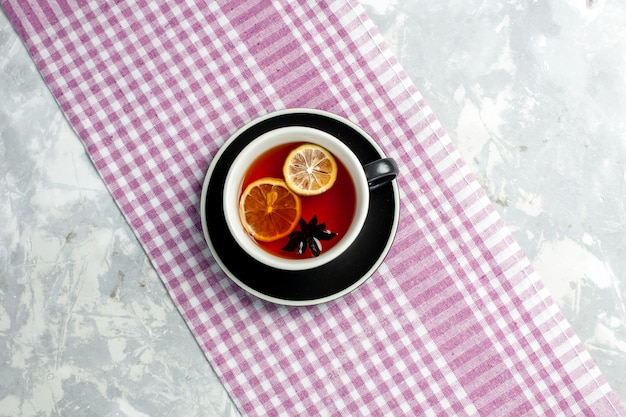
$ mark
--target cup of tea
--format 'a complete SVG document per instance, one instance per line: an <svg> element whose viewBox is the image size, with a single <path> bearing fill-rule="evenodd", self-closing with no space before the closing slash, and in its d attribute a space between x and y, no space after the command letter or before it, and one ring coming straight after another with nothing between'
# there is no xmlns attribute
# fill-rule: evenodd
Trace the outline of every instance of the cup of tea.
<svg viewBox="0 0 626 417"><path fill-rule="evenodd" d="M231 164L226 175L223 190L223 213L229 232L242 250L261 263L282 270L297 271L319 267L335 259L354 243L362 229L368 214L370 191L393 180L398 175L398 167L392 158L382 158L363 165L346 144L329 133L313 128L301 126L289 126L272 130L259 136L244 147Z"/></svg>

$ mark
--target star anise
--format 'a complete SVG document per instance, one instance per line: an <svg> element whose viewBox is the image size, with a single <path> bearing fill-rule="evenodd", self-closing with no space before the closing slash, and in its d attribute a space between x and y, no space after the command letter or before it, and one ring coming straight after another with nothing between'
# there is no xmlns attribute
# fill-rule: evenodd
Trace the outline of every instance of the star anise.
<svg viewBox="0 0 626 417"><path fill-rule="evenodd" d="M314 256L319 256L322 250L322 246L320 241L328 241L338 234L326 229L326 223L317 224L318 220L315 214L312 219L307 223L304 219L300 218L299 225L301 230L292 232L288 235L289 241L281 250L292 251L297 250L298 255L301 255L305 253L308 246Z"/></svg>

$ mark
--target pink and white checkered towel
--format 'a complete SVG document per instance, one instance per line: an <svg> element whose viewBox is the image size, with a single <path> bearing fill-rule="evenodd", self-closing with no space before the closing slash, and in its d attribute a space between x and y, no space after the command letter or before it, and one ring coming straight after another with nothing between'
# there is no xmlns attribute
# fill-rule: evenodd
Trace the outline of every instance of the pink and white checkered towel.
<svg viewBox="0 0 626 417"><path fill-rule="evenodd" d="M244 416L289 415L394 416L403 415L626 415L625 410L550 297L455 148L362 9L354 0L226 1L0 0L65 114L77 132L107 186L144 247L204 352ZM362 126L399 165L400 214L398 232L390 252L371 279L355 291L335 301L308 307L286 307L265 302L240 289L222 272L208 250L201 229L199 202L204 175L219 147L243 124L273 110L298 107L315 108L338 114Z"/></svg>

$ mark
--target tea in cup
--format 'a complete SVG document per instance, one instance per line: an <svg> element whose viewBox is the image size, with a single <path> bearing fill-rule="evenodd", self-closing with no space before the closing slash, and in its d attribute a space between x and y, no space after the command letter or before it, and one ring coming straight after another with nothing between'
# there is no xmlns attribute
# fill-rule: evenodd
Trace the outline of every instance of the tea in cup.
<svg viewBox="0 0 626 417"><path fill-rule="evenodd" d="M395 162L389 158L380 159L363 165L346 144L330 134L317 129L300 126L290 126L273 130L256 138L239 153L228 170L224 186L223 205L224 215L229 231L239 246L247 253L261 263L281 270L303 270L319 267L338 257L358 238L368 213L370 190L394 179L398 171Z"/></svg>

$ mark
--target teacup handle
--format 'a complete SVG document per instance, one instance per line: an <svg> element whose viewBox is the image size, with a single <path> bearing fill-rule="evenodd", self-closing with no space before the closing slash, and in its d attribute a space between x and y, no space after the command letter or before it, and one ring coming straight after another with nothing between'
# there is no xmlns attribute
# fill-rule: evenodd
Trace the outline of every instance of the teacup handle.
<svg viewBox="0 0 626 417"><path fill-rule="evenodd" d="M399 171L398 167L394 159L390 158L384 158L369 163L363 166L370 190L372 190L390 182L398 175Z"/></svg>

